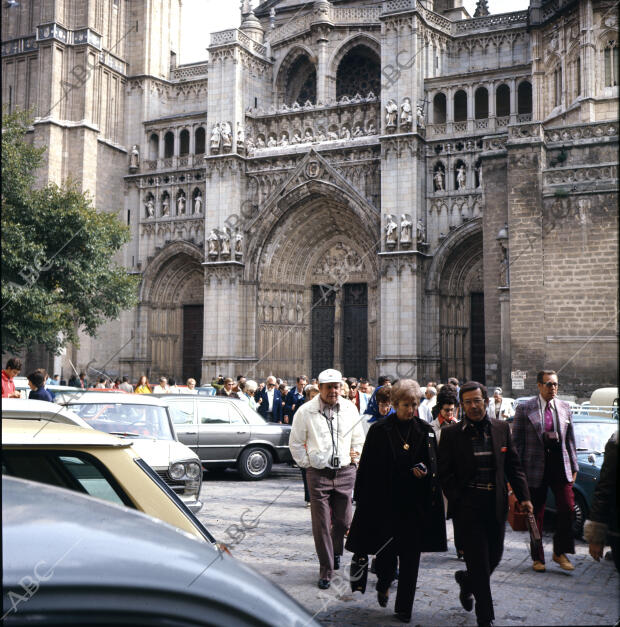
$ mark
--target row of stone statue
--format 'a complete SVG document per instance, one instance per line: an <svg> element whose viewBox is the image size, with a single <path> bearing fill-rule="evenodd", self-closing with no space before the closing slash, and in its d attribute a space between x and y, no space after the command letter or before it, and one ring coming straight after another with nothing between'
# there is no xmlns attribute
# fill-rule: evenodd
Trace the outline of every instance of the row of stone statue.
<svg viewBox="0 0 620 627"><path fill-rule="evenodd" d="M294 101L292 105L283 104L280 108L276 108L274 104L267 110L256 108L248 108L248 112L258 115L281 113L306 110L328 106L348 104L355 104L367 102L373 102L377 100L377 96L371 90L365 98L358 92L352 97L344 95L339 99L330 101L325 103L319 103L315 104L308 100L301 106L298 101Z"/></svg>
<svg viewBox="0 0 620 627"><path fill-rule="evenodd" d="M226 227L223 231L212 229L207 239L207 253L210 261L227 260L231 260L234 256L234 260L240 261L243 256L243 234L238 230L234 233Z"/></svg>
<svg viewBox="0 0 620 627"><path fill-rule="evenodd" d="M275 134L270 134L267 140L262 135L258 135L255 143L252 138L248 138L247 143L248 152L258 149L264 148L283 147L290 145L316 143L327 141L344 140L378 134L374 123L371 120L365 130L359 122L354 126L352 131L346 124L339 131L333 129L326 131L321 127L315 135L313 129L307 127L302 138L300 130L294 131L291 139L288 132L284 130L278 140Z"/></svg>
<svg viewBox="0 0 620 627"><path fill-rule="evenodd" d="M187 215L187 205L185 193L180 190L176 200L176 216ZM192 209L192 214L196 215L202 213L203 200L199 191L194 195ZM149 218L155 217L155 202L153 196L149 195L145 202L146 217ZM170 216L170 199L168 195L164 194L161 201L161 217L166 217Z"/></svg>
<svg viewBox="0 0 620 627"><path fill-rule="evenodd" d="M434 191L445 191L445 167L441 163L436 166L433 176ZM456 189L461 190L465 189L467 185L467 168L462 162L455 167L456 181ZM482 187L482 166L479 164L475 166L475 187L477 188Z"/></svg>
<svg viewBox="0 0 620 627"><path fill-rule="evenodd" d="M410 98L405 97L400 107L400 116L398 104L392 99L388 100L386 107L386 130L393 133L398 127L401 132L410 132L413 128L413 111ZM422 106L418 105L416 111L416 123L418 128L425 128L424 119L424 114Z"/></svg>
<svg viewBox="0 0 620 627"><path fill-rule="evenodd" d="M393 214L386 215L386 224L385 228L386 238L386 244L389 248L395 246L399 241L401 245L409 246L412 242L412 229L413 225L410 214L402 214L400 220L400 230ZM419 245L425 243L425 239L424 226L421 220L418 220L416 227L416 241Z"/></svg>
<svg viewBox="0 0 620 627"><path fill-rule="evenodd" d="M232 148L232 128L230 123L225 121L226 122L218 122L213 126L210 139L210 148L212 154L218 154L220 151L225 152L230 152ZM243 143L243 130L238 122L237 125L237 140L239 145L239 137L241 134L241 140Z"/></svg>

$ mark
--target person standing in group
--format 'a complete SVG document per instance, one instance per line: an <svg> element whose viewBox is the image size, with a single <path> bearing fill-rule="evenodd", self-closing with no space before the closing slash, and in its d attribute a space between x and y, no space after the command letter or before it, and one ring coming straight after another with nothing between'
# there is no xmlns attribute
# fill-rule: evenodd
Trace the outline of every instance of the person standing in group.
<svg viewBox="0 0 620 627"><path fill-rule="evenodd" d="M518 405L515 412L512 429L515 447L525 471L532 498L537 525L541 535L548 489L554 493L556 505L556 528L553 539L553 559L563 570L572 571L574 567L565 554L575 554L575 546L573 530L574 508L574 496L572 486L579 471L570 405L557 397L559 383L557 373L552 370L543 370L537 373L538 395ZM542 543L531 547L532 568L537 572L544 572L546 568Z"/></svg>
<svg viewBox="0 0 620 627"><path fill-rule="evenodd" d="M128 381L128 377L126 376L122 376L122 381L119 386L119 389L125 392L129 393L133 393L133 387Z"/></svg>
<svg viewBox="0 0 620 627"><path fill-rule="evenodd" d="M494 614L490 583L490 577L501 560L503 552L505 525L508 507L507 477L522 508L529 512L533 511L525 475L512 441L510 426L507 422L487 418L488 396L486 387L478 382L470 381L460 386L459 399L465 415L462 421L447 427L442 431L439 447L439 473L444 493L448 500L448 511L459 527L467 570L456 571L455 578L460 587L459 600L466 611L472 611L474 597L477 622L480 627L493 625Z"/></svg>
<svg viewBox="0 0 620 627"><path fill-rule="evenodd" d="M403 379L396 382L390 389L394 413L371 426L365 442L356 479L354 496L356 509L345 547L354 553L354 561L371 554L376 555L377 599L382 608L387 605L389 589L398 568L398 585L395 603L395 617L403 622L409 622L411 618L421 552L443 552L447 550L443 501L438 477L436 437L431 425L418 417L417 412L421 391L416 381Z"/></svg>
<svg viewBox="0 0 620 627"><path fill-rule="evenodd" d="M161 376L158 383L153 389L153 393L168 393L169 391L168 379L166 377L162 376Z"/></svg>
<svg viewBox="0 0 620 627"><path fill-rule="evenodd" d="M306 468L300 467L300 471L302 476L302 480L304 488L304 497L305 505L308 509L310 506L310 495L307 481L307 477ZM307 402L313 399L319 392L319 387L315 384L307 384L304 389L304 401L302 402Z"/></svg>
<svg viewBox="0 0 620 627"><path fill-rule="evenodd" d="M149 384L148 379L145 375L142 375L139 380L138 384L136 387L134 392L137 394L151 394L151 389Z"/></svg>
<svg viewBox="0 0 620 627"><path fill-rule="evenodd" d="M233 397L237 397L233 389L234 383L233 379L229 377L225 377L222 387L217 391L216 396Z"/></svg>
<svg viewBox="0 0 620 627"><path fill-rule="evenodd" d="M318 374L319 394L310 401L304 403L297 413L290 432L289 445L294 460L302 468L307 468L307 479L310 495L313 536L320 566L318 585L319 589L329 589L333 571L340 569L340 560L343 550L344 536L349 527L352 513L352 494L355 480L356 466L365 439L356 407L348 400L341 397L342 374L337 370L329 369Z"/></svg>
<svg viewBox="0 0 620 627"><path fill-rule="evenodd" d="M391 385L378 387L373 394L367 406L365 414L362 417L362 425L366 435L371 425L376 422L381 420L394 412L391 403Z"/></svg>
<svg viewBox="0 0 620 627"><path fill-rule="evenodd" d="M266 387L255 394L255 399L258 404L258 411L266 421L276 423L282 423L283 419L283 414L282 397L280 392L277 388L277 382L275 376L269 376L266 380Z"/></svg>
<svg viewBox="0 0 620 627"><path fill-rule="evenodd" d="M52 394L45 388L45 378L39 371L35 371L28 375L28 383L31 390L28 397L29 399L40 400L51 402L53 402Z"/></svg>
<svg viewBox="0 0 620 627"><path fill-rule="evenodd" d="M494 418L502 420L505 420L509 417L511 408L511 402L508 400L503 398L503 393L502 388L494 388L493 398L490 401L488 410L490 418Z"/></svg>
<svg viewBox="0 0 620 627"><path fill-rule="evenodd" d="M361 416L365 413L370 399L369 395L361 390L358 380L353 377L348 377L346 381L349 387L349 400L355 404Z"/></svg>
<svg viewBox="0 0 620 627"><path fill-rule="evenodd" d="M283 421L287 424L292 424L295 413L304 402L304 389L307 384L308 380L306 375L299 375L296 379L296 386L290 390L286 396L283 415Z"/></svg>
<svg viewBox="0 0 620 627"><path fill-rule="evenodd" d="M424 420L430 423L433 419L432 410L435 406L437 402L437 389L433 386L427 386L424 393L425 398L421 403L418 411L418 415Z"/></svg>
<svg viewBox="0 0 620 627"><path fill-rule="evenodd" d="M257 411L258 406L254 398L258 385L256 381L249 379L244 382L243 387L240 398L248 403L248 404L252 410Z"/></svg>
<svg viewBox="0 0 620 627"><path fill-rule="evenodd" d="M6 363L5 367L2 371L1 376L1 382L2 398L21 398L20 393L16 389L13 381L14 377L19 375L22 367L21 360L18 358L9 358Z"/></svg>

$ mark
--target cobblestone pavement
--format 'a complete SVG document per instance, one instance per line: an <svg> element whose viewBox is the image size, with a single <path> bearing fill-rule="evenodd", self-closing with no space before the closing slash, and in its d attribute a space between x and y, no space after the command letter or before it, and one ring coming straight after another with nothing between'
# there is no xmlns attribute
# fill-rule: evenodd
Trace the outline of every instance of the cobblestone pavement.
<svg viewBox="0 0 620 627"><path fill-rule="evenodd" d="M347 576L351 554L345 551L343 566L327 592L317 589L318 565L311 533L310 510L304 506L303 487L299 470L279 465L268 479L258 482L243 482L234 470L205 475L201 496L204 506L199 516L218 540L226 542L236 558L249 565L284 589L310 611L324 625L378 626L402 624L392 619L395 585L387 608L379 608L374 589L376 577L370 573L366 594L351 593ZM526 532L514 532L507 524L504 557L491 579L497 625L601 625L617 623L619 616L619 578L612 561L606 560L597 563L589 556L586 543L578 541L575 555L570 557L577 569L571 573L563 572L551 559L552 539L549 531L543 534L547 558L547 573L532 572L528 551L529 537ZM467 613L461 608L453 572L464 566L456 559L452 537L452 525L448 522L449 553L423 554L411 625L425 626L476 625L475 612Z"/></svg>

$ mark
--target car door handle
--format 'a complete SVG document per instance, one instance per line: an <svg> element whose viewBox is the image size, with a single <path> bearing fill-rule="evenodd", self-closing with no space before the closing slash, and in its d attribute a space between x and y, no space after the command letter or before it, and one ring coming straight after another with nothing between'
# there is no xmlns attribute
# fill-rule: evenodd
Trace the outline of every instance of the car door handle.
<svg viewBox="0 0 620 627"><path fill-rule="evenodd" d="M197 435L197 432L185 431L187 432L184 432L185 435Z"/></svg>
<svg viewBox="0 0 620 627"><path fill-rule="evenodd" d="M246 434L249 432L247 431L237 431L237 434Z"/></svg>

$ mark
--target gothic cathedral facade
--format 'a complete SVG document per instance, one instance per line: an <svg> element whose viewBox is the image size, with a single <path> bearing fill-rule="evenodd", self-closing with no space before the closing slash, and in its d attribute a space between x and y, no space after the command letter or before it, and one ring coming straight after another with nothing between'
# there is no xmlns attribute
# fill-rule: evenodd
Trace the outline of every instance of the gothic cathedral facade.
<svg viewBox="0 0 620 627"><path fill-rule="evenodd" d="M133 233L120 261L141 279L139 304L64 356L80 369L90 364L114 375L211 379L215 374L291 377L333 366L352 376L375 378L380 374L420 379L477 379L519 395L519 378L530 388L536 371L544 366L561 371L564 391L583 392L615 381L617 354L618 210L618 17L614 0L531 0L528 10L492 15L481 0L473 17L455 0L266 0L254 9L242 1L240 27L211 34L207 61L179 66L176 61L182 36L181 0L34 0L2 8L3 103L10 108L34 108L33 142L48 147L40 181L77 180L101 210L119 212Z"/></svg>

